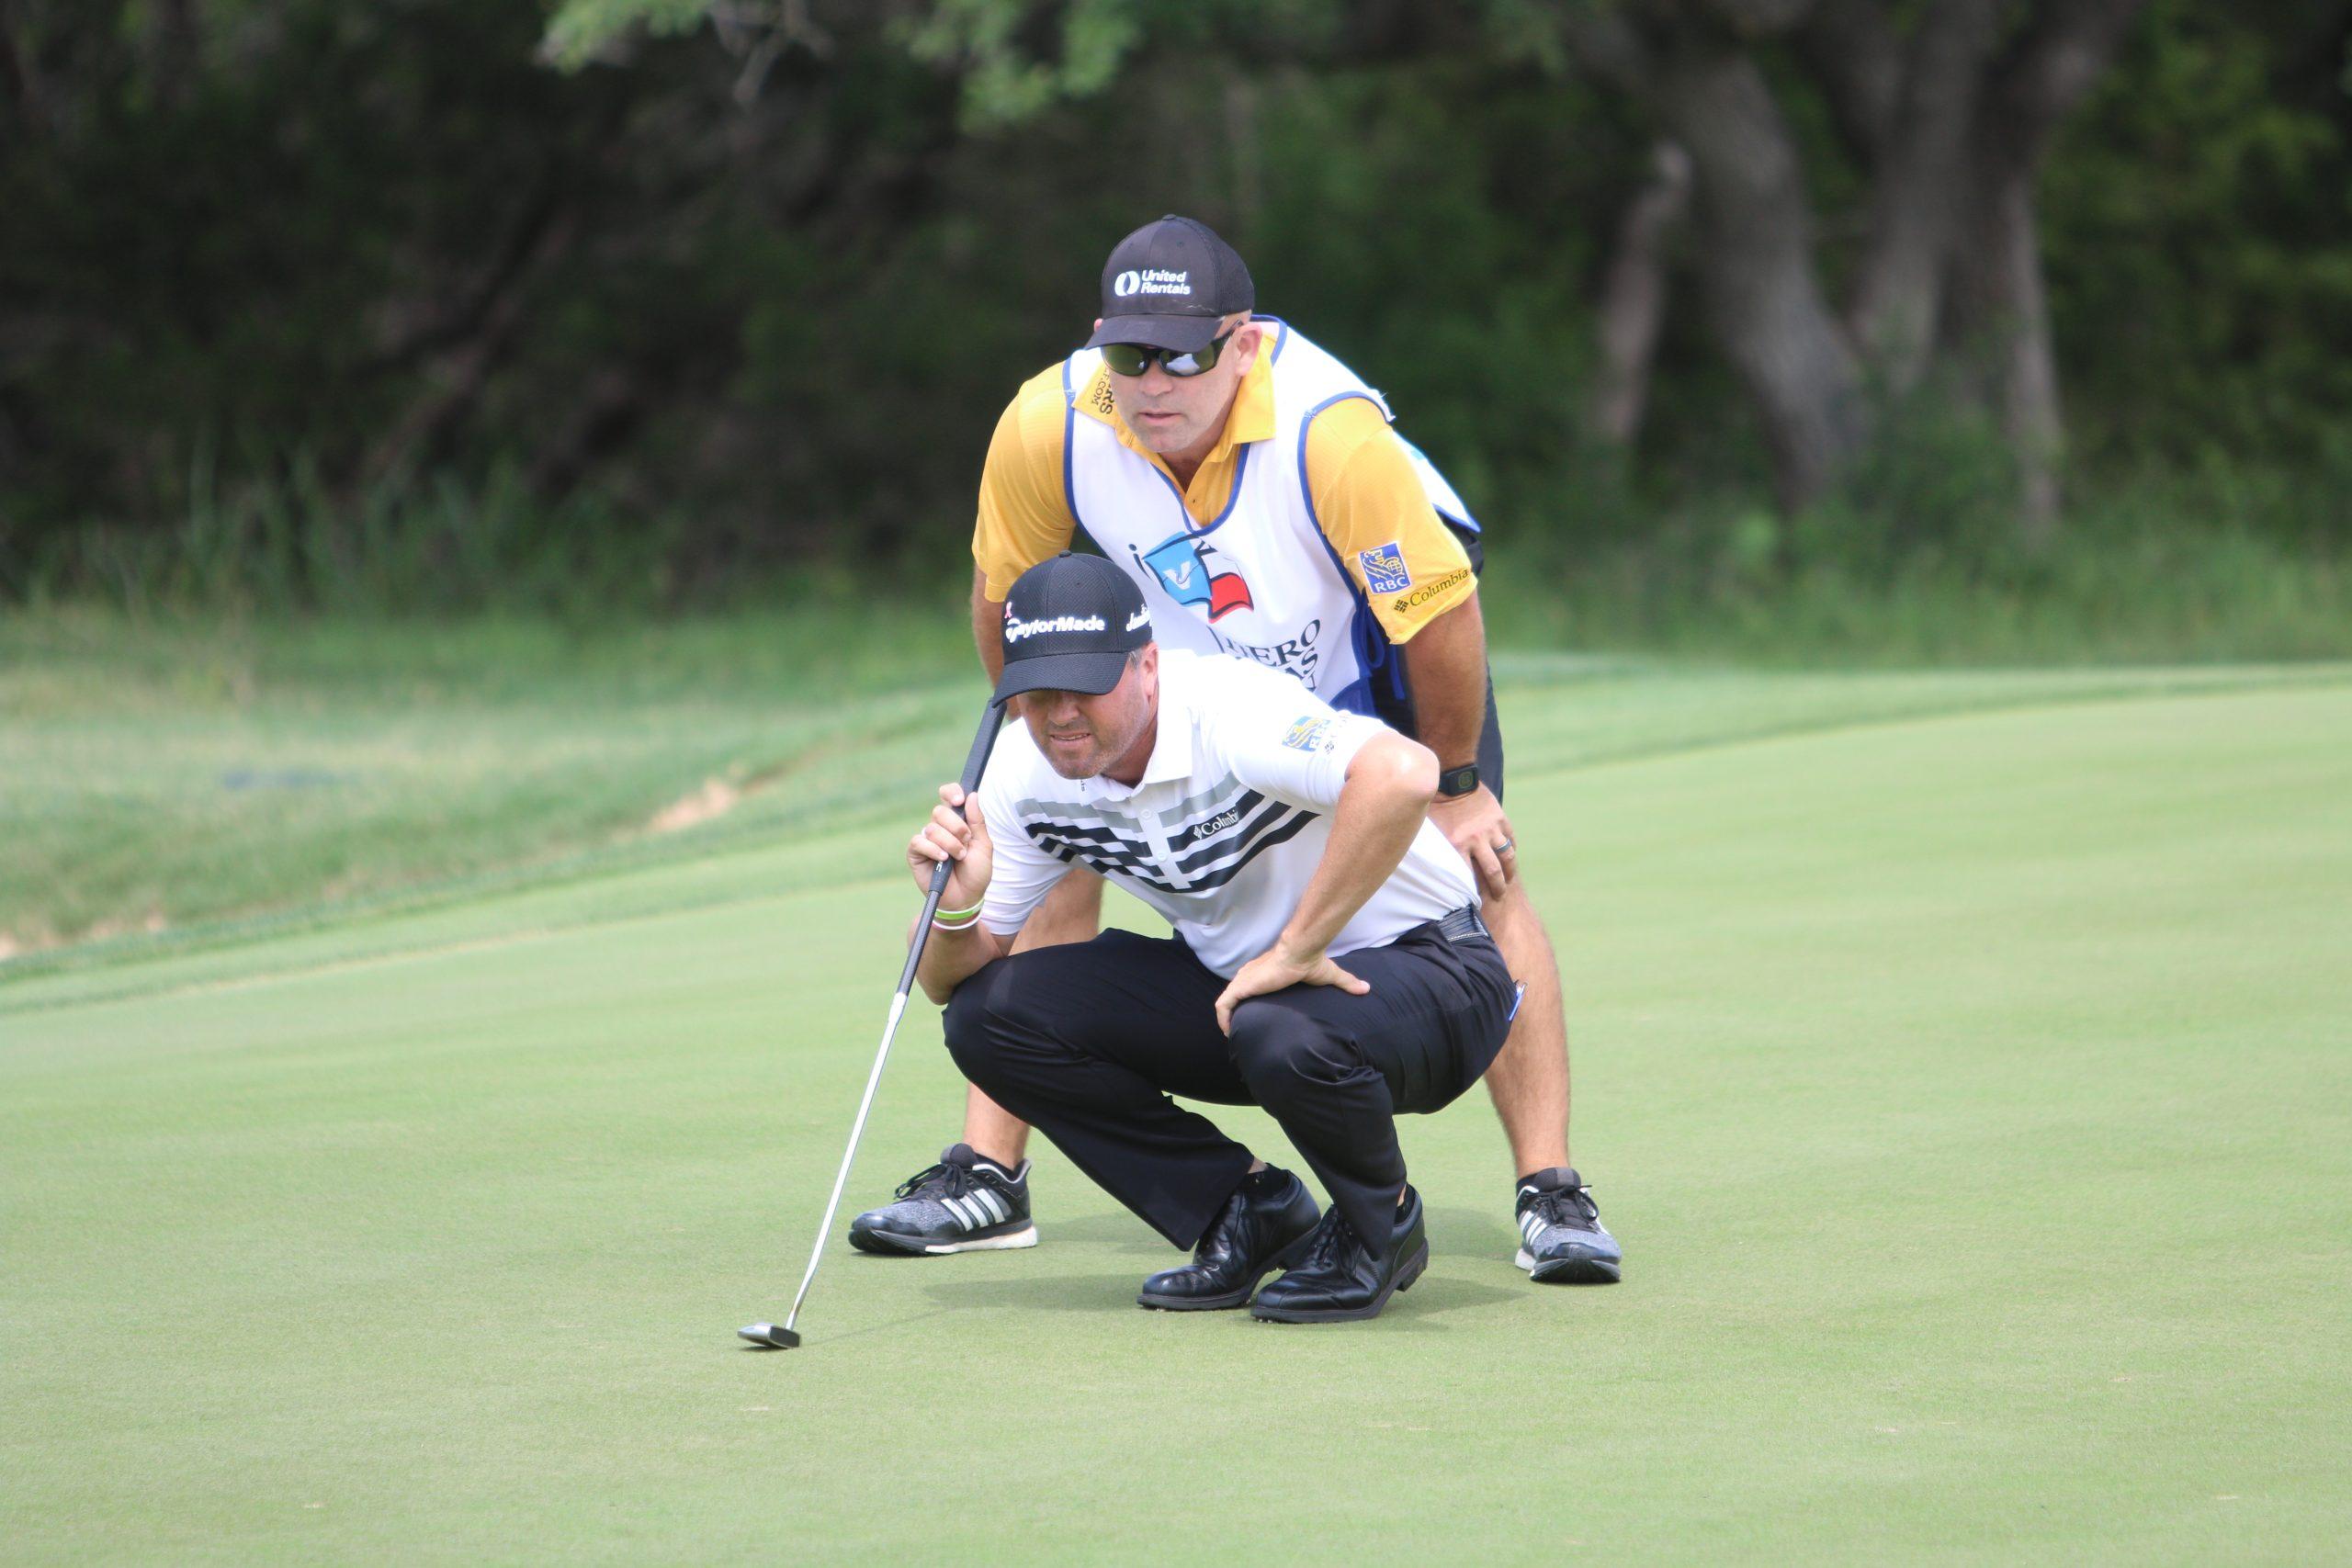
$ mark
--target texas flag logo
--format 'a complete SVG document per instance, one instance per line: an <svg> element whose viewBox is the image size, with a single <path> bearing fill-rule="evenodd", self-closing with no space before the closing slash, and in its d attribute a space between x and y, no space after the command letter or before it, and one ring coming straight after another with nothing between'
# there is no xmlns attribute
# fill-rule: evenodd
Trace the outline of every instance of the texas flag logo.
<svg viewBox="0 0 2352 1568"><path fill-rule="evenodd" d="M1139 556L1169 594L1182 605L1205 607L1208 620L1215 622L1231 611L1255 607L1247 581L1236 571L1218 570L1223 558L1206 542L1181 535Z"/></svg>

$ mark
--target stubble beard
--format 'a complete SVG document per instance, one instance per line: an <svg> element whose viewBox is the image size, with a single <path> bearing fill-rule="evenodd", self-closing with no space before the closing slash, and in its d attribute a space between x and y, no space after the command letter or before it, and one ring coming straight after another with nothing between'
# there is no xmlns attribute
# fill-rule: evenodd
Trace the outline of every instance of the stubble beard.
<svg viewBox="0 0 2352 1568"><path fill-rule="evenodd" d="M1050 767L1057 775L1067 780L1079 781L1101 776L1109 764L1123 756L1141 733L1142 725L1139 720L1124 738L1110 742L1098 726L1092 729L1092 745L1083 758L1066 764L1064 759L1056 754L1049 742L1039 747Z"/></svg>

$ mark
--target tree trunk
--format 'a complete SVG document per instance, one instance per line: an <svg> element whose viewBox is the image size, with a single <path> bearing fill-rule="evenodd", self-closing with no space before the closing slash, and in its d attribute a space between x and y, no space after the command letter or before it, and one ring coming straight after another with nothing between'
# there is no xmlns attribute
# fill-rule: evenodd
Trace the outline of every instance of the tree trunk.
<svg viewBox="0 0 2352 1568"><path fill-rule="evenodd" d="M1899 396L1917 387L1933 354L1955 209L1953 195L1964 178L1970 134L1979 109L1984 63L1993 45L1998 16L1993 0L1939 0L1919 23L1905 53L1898 106L1874 164L1866 249L1857 276L1850 315L1857 343L1888 391Z"/></svg>
<svg viewBox="0 0 2352 1568"><path fill-rule="evenodd" d="M1995 412L2018 464L2021 535L2036 549L2053 538L2061 498L2057 467L2064 448L2064 426L2039 247L2032 173L1996 160L1971 170L1965 221L1954 229L1949 299L1941 333L1944 352L1962 370L1955 381Z"/></svg>
<svg viewBox="0 0 2352 1568"><path fill-rule="evenodd" d="M1996 412L2018 464L2021 537L2032 548L2045 547L2054 537L2062 498L2058 474L2065 434L2040 249L2034 192L2054 131L2104 71L2145 0L2052 0L1994 62L1972 142L1964 197L1967 220L1952 227L1948 255L1951 287L1940 333L1941 346L1973 370L1975 384Z"/></svg>
<svg viewBox="0 0 2352 1568"><path fill-rule="evenodd" d="M1630 205L1621 226L1604 284L1599 314L1600 372L1589 415L1591 434L1606 444L1629 447L1637 437L1645 410L1646 392L1668 296L1667 242L1689 211L1691 179L1690 158L1671 141L1659 143L1653 152L1653 175Z"/></svg>
<svg viewBox="0 0 2352 1568"><path fill-rule="evenodd" d="M1685 32L1673 44L1658 77L1658 102L1665 119L1693 161L1702 281L1719 341L1758 406L1773 463L1777 495L1783 508L1796 510L1819 497L1862 445L1866 433L1858 362L1817 282L1810 209L1795 141L1755 62L1738 49Z"/></svg>

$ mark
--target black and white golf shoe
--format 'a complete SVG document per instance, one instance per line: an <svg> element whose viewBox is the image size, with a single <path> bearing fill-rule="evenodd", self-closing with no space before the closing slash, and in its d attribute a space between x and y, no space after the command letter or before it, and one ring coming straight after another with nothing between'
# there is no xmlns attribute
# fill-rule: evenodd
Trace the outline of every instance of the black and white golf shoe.
<svg viewBox="0 0 2352 1568"><path fill-rule="evenodd" d="M1567 1283L1608 1283L1621 1280L1622 1252L1619 1243L1599 1220L1596 1203L1573 1168L1554 1168L1532 1175L1519 1183L1516 1208L1522 1243L1513 1261L1535 1280Z"/></svg>
<svg viewBox="0 0 2352 1568"><path fill-rule="evenodd" d="M1037 1234L1031 1219L1027 1159L1011 1172L960 1143L944 1150L939 1162L898 1187L895 1202L860 1214L850 1224L851 1245L868 1253L897 1255L940 1255L978 1250L1025 1248L1037 1245Z"/></svg>

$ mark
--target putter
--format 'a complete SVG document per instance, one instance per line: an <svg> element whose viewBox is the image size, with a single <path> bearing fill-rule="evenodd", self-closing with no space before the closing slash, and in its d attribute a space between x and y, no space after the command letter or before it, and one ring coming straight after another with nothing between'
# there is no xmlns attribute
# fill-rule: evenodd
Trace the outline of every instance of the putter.
<svg viewBox="0 0 2352 1568"><path fill-rule="evenodd" d="M936 867L910 947L844 1155L799 1288L784 1324L757 1323L738 1330L740 1338L763 1348L797 1348L802 1341L794 1325L815 1277L883 1070L896 1029L905 1010L933 918L955 863L944 859ZM967 803L976 790L1000 729L1003 699L994 699L988 705L959 781Z"/></svg>

